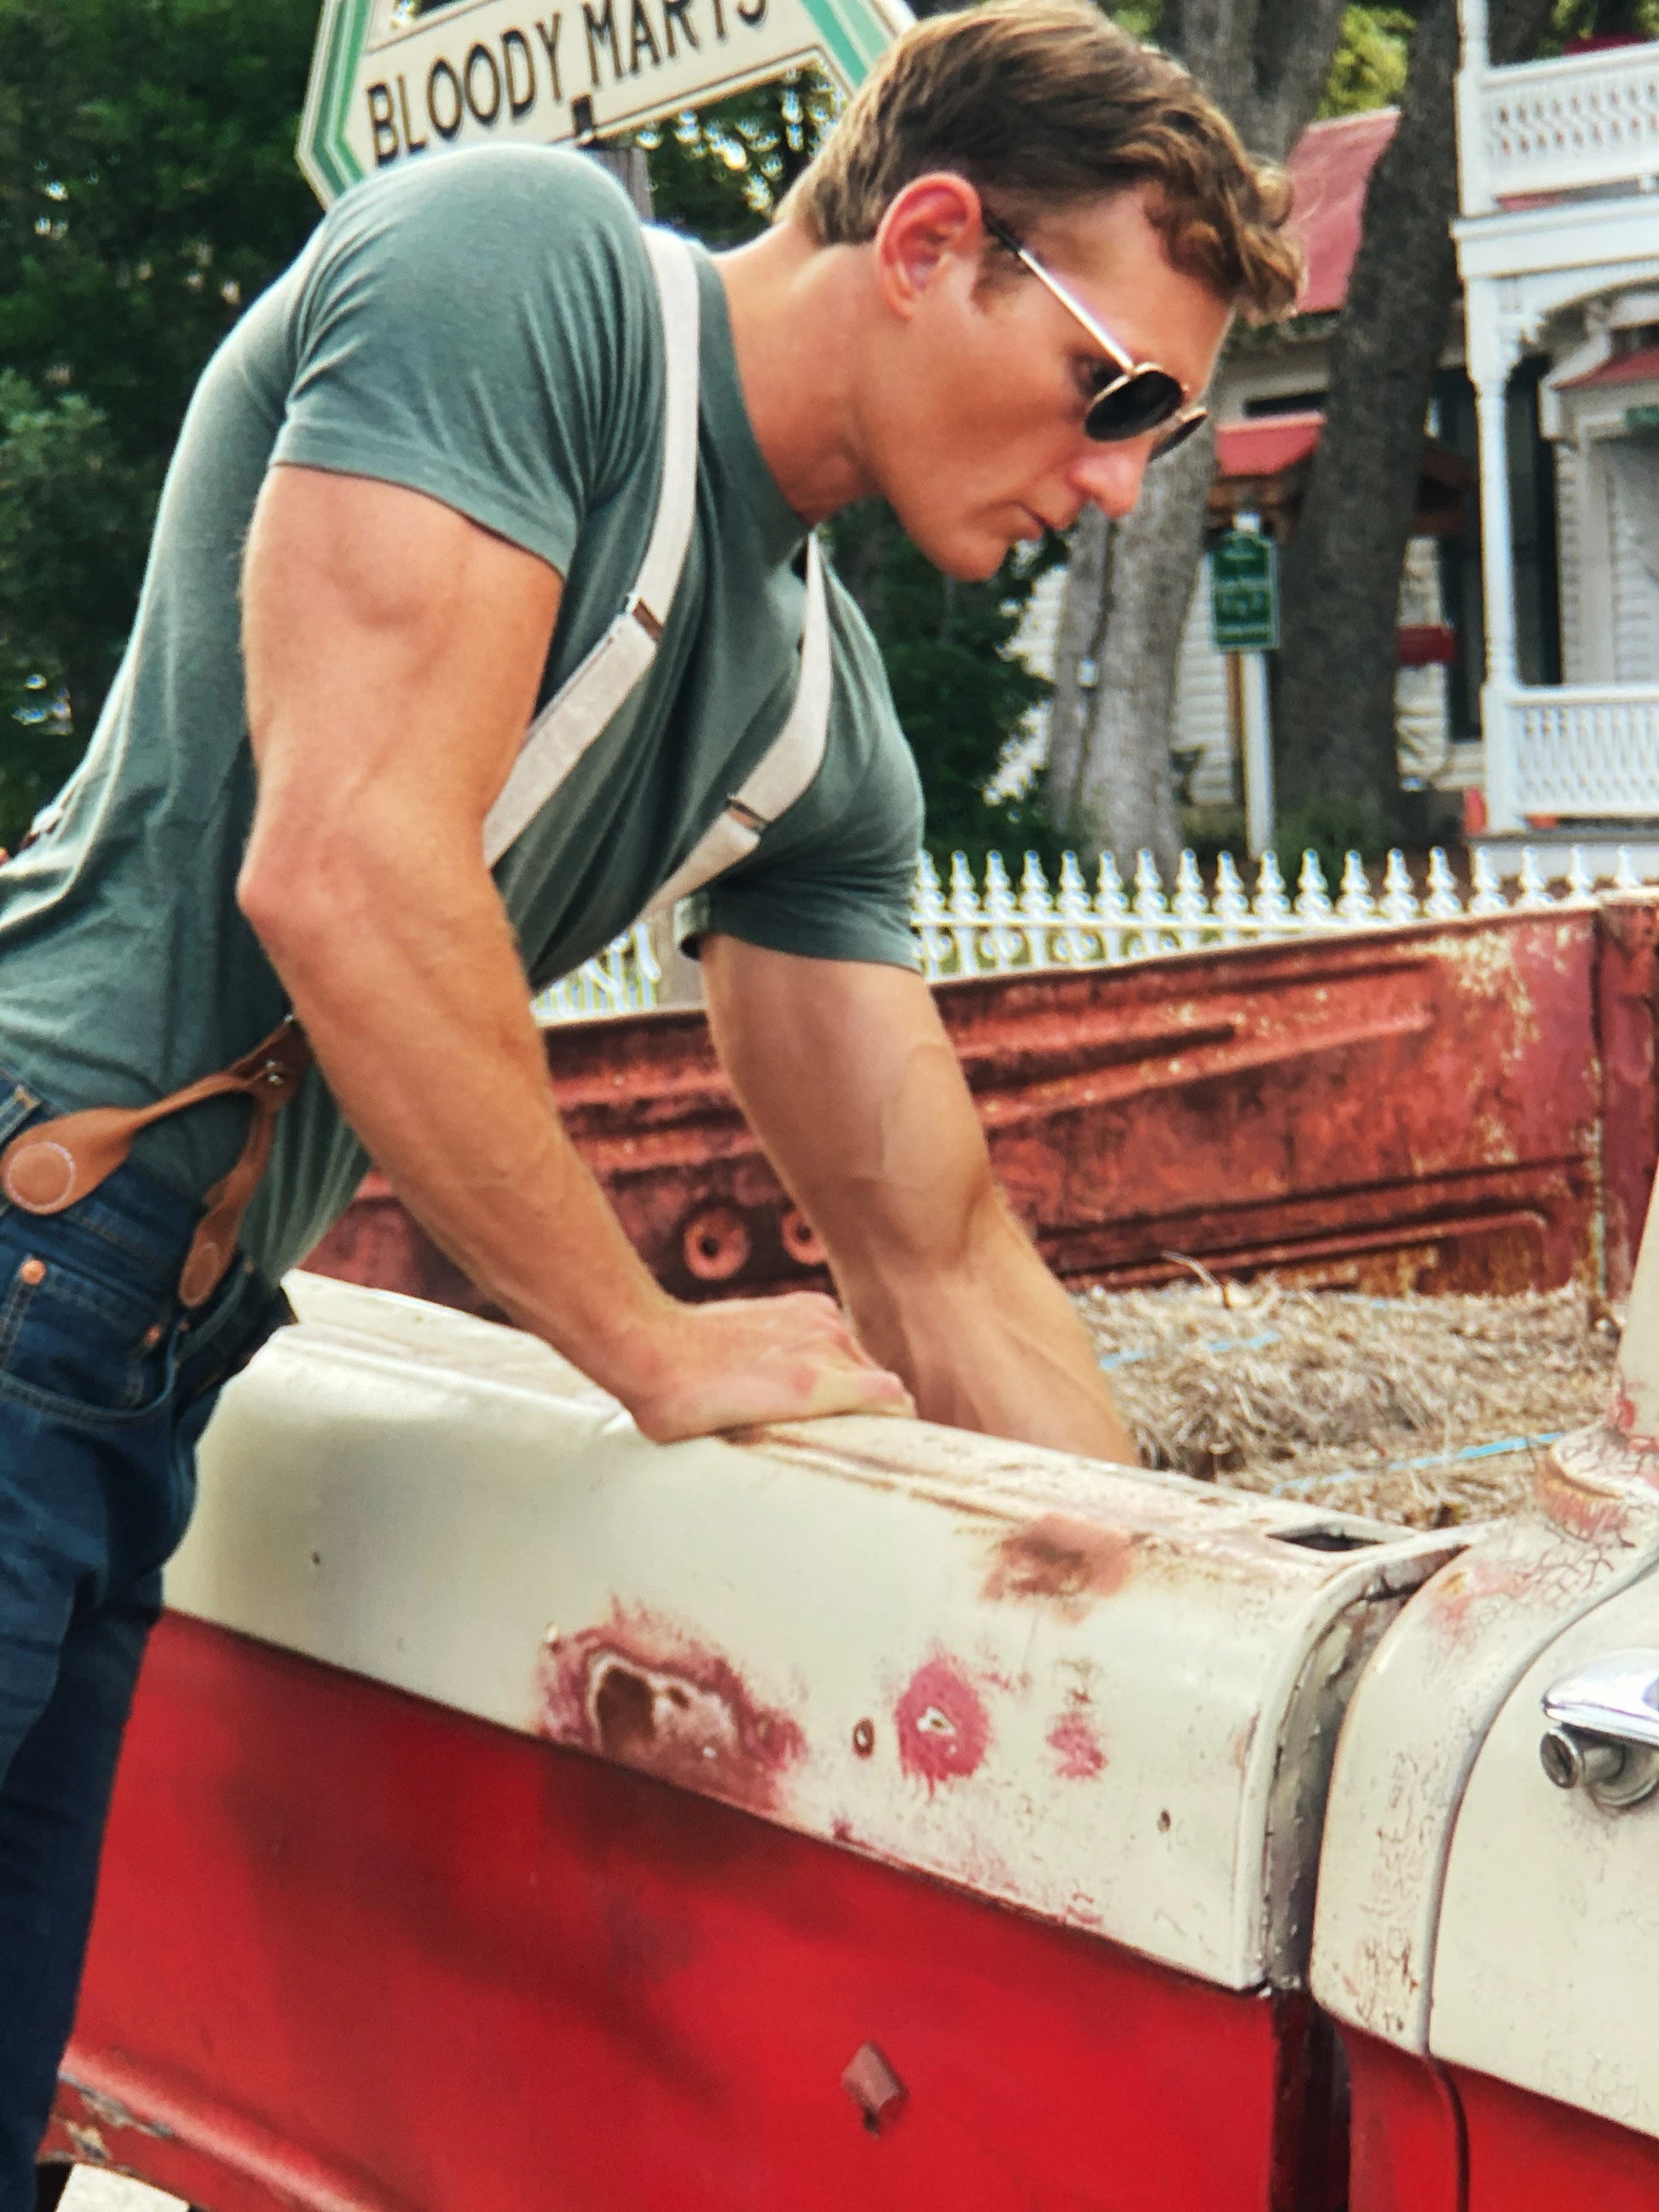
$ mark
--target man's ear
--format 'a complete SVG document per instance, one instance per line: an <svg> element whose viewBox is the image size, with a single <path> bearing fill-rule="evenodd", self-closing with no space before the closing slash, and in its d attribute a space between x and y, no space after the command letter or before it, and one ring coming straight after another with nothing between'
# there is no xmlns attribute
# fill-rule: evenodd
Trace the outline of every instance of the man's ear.
<svg viewBox="0 0 1659 2212"><path fill-rule="evenodd" d="M969 261L977 274L977 262L986 243L978 193L968 180L950 172L937 172L913 179L890 202L872 242L878 283L886 304L902 319L909 319L949 267Z"/></svg>

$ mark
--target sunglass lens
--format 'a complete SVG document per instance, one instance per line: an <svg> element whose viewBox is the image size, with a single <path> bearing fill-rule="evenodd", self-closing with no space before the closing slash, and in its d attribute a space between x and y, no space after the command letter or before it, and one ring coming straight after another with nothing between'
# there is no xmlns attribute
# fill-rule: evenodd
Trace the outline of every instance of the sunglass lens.
<svg viewBox="0 0 1659 2212"><path fill-rule="evenodd" d="M1163 370L1149 367L1134 371L1101 392L1091 404L1084 423L1088 436L1099 442L1117 442L1141 436L1164 422L1180 407L1184 395L1179 381Z"/></svg>
<svg viewBox="0 0 1659 2212"><path fill-rule="evenodd" d="M1153 446L1150 458L1154 460L1167 456L1186 442L1202 425L1206 417L1205 411L1200 410L1179 420Z"/></svg>

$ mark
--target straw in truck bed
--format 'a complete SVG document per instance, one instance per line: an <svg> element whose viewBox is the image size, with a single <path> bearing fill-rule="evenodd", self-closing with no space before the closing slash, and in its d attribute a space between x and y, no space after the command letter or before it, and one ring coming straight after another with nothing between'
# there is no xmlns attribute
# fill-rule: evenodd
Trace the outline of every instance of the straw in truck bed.
<svg viewBox="0 0 1659 2212"><path fill-rule="evenodd" d="M1386 1297L1203 1281L1158 1291L1082 1292L1077 1303L1146 1462L1244 1489L1271 1492L1425 1528L1494 1516L1522 1503L1536 1456L1550 1439L1595 1419L1605 1409L1619 1340L1614 1314L1578 1286L1510 1297L1409 1296Z"/></svg>

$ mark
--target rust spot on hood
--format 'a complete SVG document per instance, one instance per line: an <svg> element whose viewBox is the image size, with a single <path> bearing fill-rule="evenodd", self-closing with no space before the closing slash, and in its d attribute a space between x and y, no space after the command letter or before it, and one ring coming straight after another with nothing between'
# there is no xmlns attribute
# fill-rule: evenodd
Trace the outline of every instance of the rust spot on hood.
<svg viewBox="0 0 1659 2212"><path fill-rule="evenodd" d="M1067 1611L1081 1611L1094 1598L1111 1595L1122 1588L1137 1567L1138 1538L1131 1533L1052 1512L1006 1535L997 1546L992 1571L982 1590L987 1599L1056 1602Z"/></svg>
<svg viewBox="0 0 1659 2212"><path fill-rule="evenodd" d="M600 1756L686 1789L759 1813L774 1808L782 1777L805 1747L794 1719L756 1700L732 1664L683 1631L641 1610L615 1608L608 1623L563 1638L544 1649L540 1663L538 1731L554 1742Z"/></svg>

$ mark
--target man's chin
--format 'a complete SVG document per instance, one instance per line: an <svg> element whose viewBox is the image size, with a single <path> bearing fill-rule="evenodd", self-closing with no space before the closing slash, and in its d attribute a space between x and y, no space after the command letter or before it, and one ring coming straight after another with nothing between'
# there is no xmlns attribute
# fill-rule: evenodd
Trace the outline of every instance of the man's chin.
<svg viewBox="0 0 1659 2212"><path fill-rule="evenodd" d="M937 550L925 549L935 566L946 576L960 583L974 584L985 582L995 575L1012 547L1012 541L977 537L950 541Z"/></svg>
<svg viewBox="0 0 1659 2212"><path fill-rule="evenodd" d="M996 574L1016 541L1003 533L963 526L957 528L920 526L906 516L895 501L896 515L913 543L934 568L948 578L962 583L983 583Z"/></svg>

